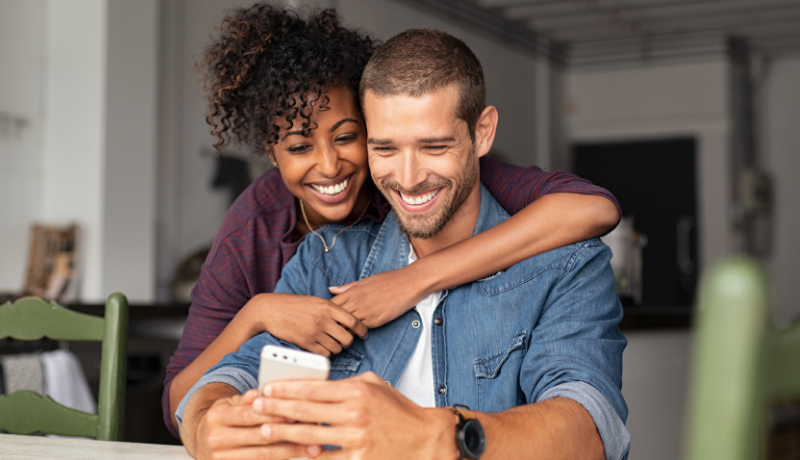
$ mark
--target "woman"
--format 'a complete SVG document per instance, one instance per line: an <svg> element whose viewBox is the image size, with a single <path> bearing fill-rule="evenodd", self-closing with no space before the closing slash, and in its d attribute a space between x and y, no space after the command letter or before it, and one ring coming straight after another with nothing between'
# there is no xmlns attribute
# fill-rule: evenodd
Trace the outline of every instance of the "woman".
<svg viewBox="0 0 800 460"><path fill-rule="evenodd" d="M174 430L174 412L182 397L207 369L255 335L264 331L315 353L333 355L352 342L354 334L364 337L368 328L379 326L403 314L428 294L487 276L541 252L599 235L613 228L619 217L618 205L610 193L566 173L544 173L538 168L521 168L490 159L481 159L481 181L513 217L502 224L454 246L421 259L405 268L332 289L332 300L272 293L282 268L306 235L321 225L365 219L383 220L390 208L370 180L367 161L366 131L358 100L359 77L377 43L364 34L341 27L334 10L325 10L302 20L296 13L262 3L232 12L223 21L220 33L205 52L204 68L210 96L210 113L207 119L220 149L232 139L269 157L276 168L263 175L243 193L229 211L204 266L199 283L192 293L193 303L179 348L168 366L163 402L166 424ZM322 243L335 252L336 239Z"/></svg>

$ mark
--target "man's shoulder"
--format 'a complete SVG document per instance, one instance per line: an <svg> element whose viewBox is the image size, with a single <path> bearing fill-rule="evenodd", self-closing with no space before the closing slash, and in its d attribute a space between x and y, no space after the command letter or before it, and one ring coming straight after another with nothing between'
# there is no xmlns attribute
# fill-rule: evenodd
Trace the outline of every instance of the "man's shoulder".
<svg viewBox="0 0 800 460"><path fill-rule="evenodd" d="M482 288L490 294L497 294L513 288L524 286L527 282L544 275L552 275L559 280L565 275L574 272L591 261L597 261L602 264L607 264L611 257L611 250L598 238L587 240L564 246L539 254L519 262L505 270L481 280Z"/></svg>

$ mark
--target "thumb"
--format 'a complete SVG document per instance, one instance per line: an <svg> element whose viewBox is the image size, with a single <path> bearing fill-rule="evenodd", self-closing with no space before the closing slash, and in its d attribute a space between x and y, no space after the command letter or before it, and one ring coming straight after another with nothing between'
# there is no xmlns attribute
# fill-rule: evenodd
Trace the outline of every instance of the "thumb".
<svg viewBox="0 0 800 460"><path fill-rule="evenodd" d="M345 292L353 286L356 282L350 282L352 283L348 283L341 286L333 286L328 288L330 292L337 295Z"/></svg>

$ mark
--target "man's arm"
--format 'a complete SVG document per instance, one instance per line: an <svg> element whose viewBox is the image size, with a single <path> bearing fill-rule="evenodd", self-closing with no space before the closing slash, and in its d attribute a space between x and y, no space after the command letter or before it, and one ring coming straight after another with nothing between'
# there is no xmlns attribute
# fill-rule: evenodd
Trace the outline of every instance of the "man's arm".
<svg viewBox="0 0 800 460"><path fill-rule="evenodd" d="M265 397L256 400L252 406L259 414L290 418L307 423L291 425L267 423L263 431L268 440L338 445L342 450L325 452L318 459L330 458L433 459L458 459L458 453L455 440L457 417L447 408L421 408L384 382L375 374L367 373L346 380L314 382L279 382L265 387ZM493 414L477 413L487 435L487 445L482 460L540 457L543 452L549 460L574 459L601 460L604 456L603 445L591 416L580 404L568 398L555 398ZM319 426L314 423L324 423L329 426Z"/></svg>
<svg viewBox="0 0 800 460"><path fill-rule="evenodd" d="M564 398L554 398L537 403L521 406L498 413L478 413L477 417L483 426L486 433L487 445L482 460L489 460L515 458L533 458L535 453L546 452L548 460L573 459L600 460L605 458L603 442L592 418L583 406L572 399Z"/></svg>

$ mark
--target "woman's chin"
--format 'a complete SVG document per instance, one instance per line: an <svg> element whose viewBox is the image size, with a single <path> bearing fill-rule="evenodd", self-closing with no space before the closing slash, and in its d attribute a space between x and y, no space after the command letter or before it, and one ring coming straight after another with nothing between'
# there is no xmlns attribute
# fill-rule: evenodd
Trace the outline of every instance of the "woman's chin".
<svg viewBox="0 0 800 460"><path fill-rule="evenodd" d="M333 205L317 201L313 202L306 200L306 207L312 206L312 209L306 209L307 212L312 212L321 218L324 222L322 225L341 222L347 220L353 211L354 203L349 200ZM310 214L308 218L312 218Z"/></svg>

